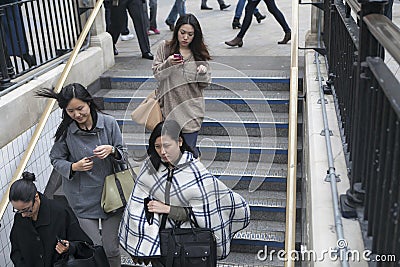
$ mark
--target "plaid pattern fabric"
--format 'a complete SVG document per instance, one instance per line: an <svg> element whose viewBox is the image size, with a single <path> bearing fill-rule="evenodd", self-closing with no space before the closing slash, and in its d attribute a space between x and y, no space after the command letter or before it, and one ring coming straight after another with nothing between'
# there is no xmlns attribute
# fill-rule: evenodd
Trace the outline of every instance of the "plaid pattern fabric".
<svg viewBox="0 0 400 267"><path fill-rule="evenodd" d="M170 196L170 204L175 206L192 207L193 212L200 227L213 229L217 243L217 253L219 260L227 257L230 251L231 240L236 232L246 227L250 220L250 208L242 197L228 188L223 183L208 172L201 162L194 158L191 153L185 151L179 163L174 169L171 185ZM159 236L158 234L161 216L154 214L153 224L149 225L145 217L144 198L150 196L154 199L165 202L165 191L168 173L168 169L162 165L157 173L152 175L148 172L150 161L146 160L143 164L129 201L125 209L120 226L119 233L120 245L133 257L156 257L160 255ZM174 226L174 220L167 219L166 229ZM182 228L190 228L190 222L186 222L181 225Z"/></svg>

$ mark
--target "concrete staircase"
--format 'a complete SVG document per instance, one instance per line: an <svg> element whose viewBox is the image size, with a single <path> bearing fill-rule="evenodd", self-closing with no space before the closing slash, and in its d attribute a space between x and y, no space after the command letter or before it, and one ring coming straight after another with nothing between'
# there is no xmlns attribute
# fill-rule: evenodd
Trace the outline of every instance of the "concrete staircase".
<svg viewBox="0 0 400 267"><path fill-rule="evenodd" d="M247 200L251 208L251 221L248 227L237 233L233 241L230 256L219 262L217 266L284 266L284 262L279 260L276 252L269 255L272 250L278 251L284 249L287 163L289 83L288 77L239 78L226 76L222 78L213 78L212 84L205 91L206 115L198 140L198 145L201 152L201 160L212 173ZM105 73L95 85L101 88L94 93L94 97L106 114L114 115L122 129L124 141L128 146L130 153L134 152L136 156L144 155L148 138L150 133L130 120L130 113L157 85L154 79L143 76L120 76L115 73ZM298 148L298 161L301 162L302 154L302 143L299 137ZM297 217L300 218L301 196L298 192ZM300 225L297 230L296 243L302 242ZM129 258L124 258L122 263L128 266L135 266ZM300 114L298 124L298 133L302 134L302 118ZM301 164L298 164L298 181L301 177ZM266 256L264 250L268 251Z"/></svg>

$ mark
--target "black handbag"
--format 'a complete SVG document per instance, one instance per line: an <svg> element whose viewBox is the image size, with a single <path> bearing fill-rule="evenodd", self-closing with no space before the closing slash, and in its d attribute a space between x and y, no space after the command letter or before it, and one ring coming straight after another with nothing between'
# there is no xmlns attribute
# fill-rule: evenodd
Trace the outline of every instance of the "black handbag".
<svg viewBox="0 0 400 267"><path fill-rule="evenodd" d="M216 240L212 229L206 228L200 228L191 208L185 208L188 214L191 227L189 228L181 228L179 223L173 228L165 229L167 215L162 215L159 233L161 254L160 263L167 267L215 267L217 263ZM170 186L166 186L165 201L168 205L169 203ZM172 172L169 172L167 180L170 183L172 179Z"/></svg>
<svg viewBox="0 0 400 267"><path fill-rule="evenodd" d="M56 262L53 266L56 267L110 267L108 260L103 247L99 245L92 245L82 241L71 241L75 243L77 251L74 255L65 253L61 259Z"/></svg>
<svg viewBox="0 0 400 267"><path fill-rule="evenodd" d="M217 265L216 242L212 229L204 228L192 227L194 228L180 228L162 229L159 233L160 239L161 255L160 262L167 267L214 267Z"/></svg>

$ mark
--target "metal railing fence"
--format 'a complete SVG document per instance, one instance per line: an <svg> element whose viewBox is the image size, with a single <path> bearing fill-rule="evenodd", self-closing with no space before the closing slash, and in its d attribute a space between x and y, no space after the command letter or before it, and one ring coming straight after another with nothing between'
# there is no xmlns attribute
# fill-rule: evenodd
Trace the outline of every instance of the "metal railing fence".
<svg viewBox="0 0 400 267"><path fill-rule="evenodd" d="M68 52L72 51L82 30L81 15L83 13L79 7L79 0L25 0L21 1L15 0L2 1L0 3L0 66L1 76L0 83L1 85L0 90L9 87L11 78L19 77L33 68L37 67L63 55Z"/></svg>
<svg viewBox="0 0 400 267"><path fill-rule="evenodd" d="M338 107L345 136L345 148L348 152L351 185L346 195L340 197L342 215L346 217L361 217L367 224L367 235L372 237L372 252L377 255L386 255L391 260L384 262L378 262L377 266L394 266L400 262L400 225L399 207L400 201L399 163L400 153L400 84L384 61L384 57L388 52L400 65L400 29L393 24L383 13L385 0L359 0L359 4L353 0L345 2L325 0L324 38L329 66L330 79L327 85L331 86L338 101ZM350 15L350 8L358 16L354 19ZM361 205L363 212L358 214L355 209Z"/></svg>
<svg viewBox="0 0 400 267"><path fill-rule="evenodd" d="M34 128L34 132L28 137L30 138L29 143L24 151L23 155L18 155L18 163L16 160L16 169L12 178L6 186L7 189L5 190L0 202L0 222L6 221L9 225L12 220L10 217L4 218L6 211L9 206L9 201L8 199L10 187L13 182L20 178L28 163L31 162L33 157L36 162L35 151L44 157L45 157L44 148L49 146L37 146L39 141L44 139L41 137L45 128L49 126L48 122L53 113L57 115L57 113L51 112L56 102L55 98L47 101L47 104L42 114L38 123ZM58 93L62 88L70 72L74 62L77 57L80 50L103 3L103 0L98 0L95 5L78 39L64 68L62 73L55 86L54 91ZM4 238L0 238L0 248L2 252L3 258L0 257L1 266L7 266L11 265L8 255L10 247L4 243L8 242L8 237ZM50 142L51 139L48 134L50 131L46 133L47 135L43 142ZM0 232L0 237L5 237L3 228ZM38 163L41 167L47 164L43 161ZM49 123L54 123L54 118ZM56 128L51 127L52 131ZM4 265L2 261L4 257Z"/></svg>

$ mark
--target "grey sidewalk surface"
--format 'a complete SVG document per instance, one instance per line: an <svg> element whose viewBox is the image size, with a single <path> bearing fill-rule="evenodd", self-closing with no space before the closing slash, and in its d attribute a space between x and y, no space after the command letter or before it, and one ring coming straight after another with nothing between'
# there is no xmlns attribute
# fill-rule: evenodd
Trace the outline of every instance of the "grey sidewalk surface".
<svg viewBox="0 0 400 267"><path fill-rule="evenodd" d="M217 1L209 0L208 4L214 10L200 10L200 0L191 0L186 2L187 13L194 13L201 23L205 41L208 46L214 62L228 65L243 71L249 76L263 76L255 70L274 70L268 72L268 76L280 76L280 70L285 75L290 64L290 43L285 45L278 45L277 41L281 40L284 34L282 28L268 11L263 0L258 6L261 13L267 15L266 19L258 24L254 17L251 25L244 38L244 46L232 48L223 43L232 39L239 33L238 29L233 30L231 26L237 2L233 0L226 0L226 3L232 6L226 10L220 11ZM126 75L151 75L151 60L141 59L141 55L131 19L129 19L129 30L135 35L134 39L127 41L118 40L117 47L120 53L115 58L116 64L109 72L116 72ZM158 10L157 17L158 29L162 32L158 35L149 35L152 53L155 53L160 41L172 38L172 33L164 22L174 2L173 0L158 1ZM311 5L299 5L299 48L305 47L306 34L311 28ZM277 5L284 15L290 27L292 27L292 2L288 0L276 0ZM393 21L400 26L400 0L395 0L393 7ZM385 60L399 79L399 66L389 55ZM303 50L299 50L299 67L301 68L303 63L302 58ZM240 22L244 20L244 10Z"/></svg>

